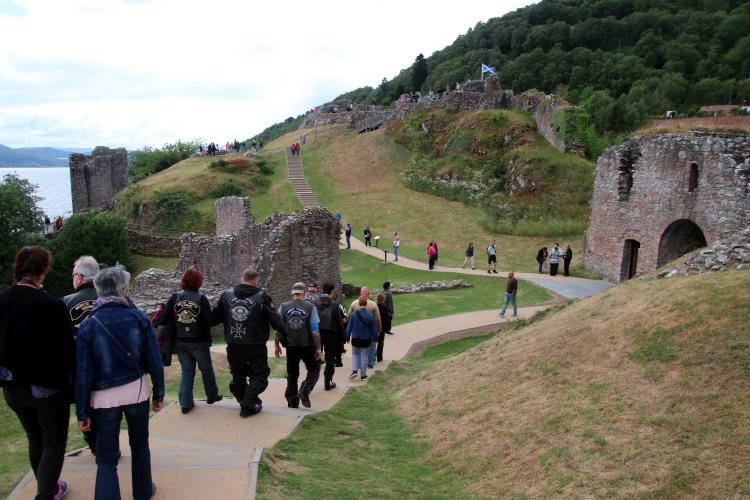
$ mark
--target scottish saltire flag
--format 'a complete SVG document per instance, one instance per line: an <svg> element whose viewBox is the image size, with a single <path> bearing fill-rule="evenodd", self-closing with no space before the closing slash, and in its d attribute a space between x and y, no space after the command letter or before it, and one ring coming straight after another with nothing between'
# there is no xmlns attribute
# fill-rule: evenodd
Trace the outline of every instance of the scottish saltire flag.
<svg viewBox="0 0 750 500"><path fill-rule="evenodd" d="M494 67L490 67L482 63L482 73L495 74L496 72L496 68Z"/></svg>

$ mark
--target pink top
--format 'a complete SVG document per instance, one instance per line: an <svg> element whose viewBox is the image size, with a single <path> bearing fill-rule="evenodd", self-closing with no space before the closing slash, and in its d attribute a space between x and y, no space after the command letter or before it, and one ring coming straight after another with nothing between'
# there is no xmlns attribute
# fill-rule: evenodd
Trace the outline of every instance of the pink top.
<svg viewBox="0 0 750 500"><path fill-rule="evenodd" d="M126 384L102 390L92 391L90 403L92 408L98 409L107 408L112 408L132 404L139 403L146 400L150 397L150 388L145 373L141 378Z"/></svg>

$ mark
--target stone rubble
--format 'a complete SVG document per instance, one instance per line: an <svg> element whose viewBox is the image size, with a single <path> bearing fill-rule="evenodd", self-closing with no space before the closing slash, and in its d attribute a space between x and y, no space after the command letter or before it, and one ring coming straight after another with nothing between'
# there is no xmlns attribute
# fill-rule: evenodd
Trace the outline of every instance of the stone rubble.
<svg viewBox="0 0 750 500"><path fill-rule="evenodd" d="M673 267L661 269L657 276L661 278L671 278L677 276L686 276L720 271L750 269L750 226L741 233L730 240L718 240L711 246L687 257L683 263Z"/></svg>

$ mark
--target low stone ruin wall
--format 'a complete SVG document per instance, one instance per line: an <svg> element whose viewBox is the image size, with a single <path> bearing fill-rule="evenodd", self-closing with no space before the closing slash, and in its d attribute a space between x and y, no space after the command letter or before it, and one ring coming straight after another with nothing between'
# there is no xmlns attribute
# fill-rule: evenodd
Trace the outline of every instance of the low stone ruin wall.
<svg viewBox="0 0 750 500"><path fill-rule="evenodd" d="M172 256L176 257L180 254L181 244L180 238L160 236L139 233L130 229L128 231L128 240L130 248L135 252L140 254L154 256Z"/></svg>

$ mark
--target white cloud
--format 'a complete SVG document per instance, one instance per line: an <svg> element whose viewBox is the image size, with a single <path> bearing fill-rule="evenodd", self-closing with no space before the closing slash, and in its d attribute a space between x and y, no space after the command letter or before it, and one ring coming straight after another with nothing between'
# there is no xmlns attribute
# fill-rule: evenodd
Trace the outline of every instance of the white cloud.
<svg viewBox="0 0 750 500"><path fill-rule="evenodd" d="M175 0L0 0L0 143L12 146L123 146L132 148L194 138L223 142L228 139L244 139L274 123L299 114L342 93L366 85L375 86L411 65L418 53L428 55L447 46L473 25L530 3L522 0L501 3L484 0L449 5L423 1L356 4L339 0L324 2L266 2Z"/></svg>

